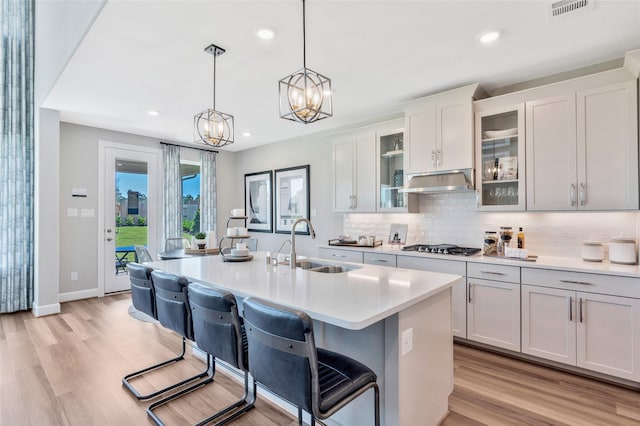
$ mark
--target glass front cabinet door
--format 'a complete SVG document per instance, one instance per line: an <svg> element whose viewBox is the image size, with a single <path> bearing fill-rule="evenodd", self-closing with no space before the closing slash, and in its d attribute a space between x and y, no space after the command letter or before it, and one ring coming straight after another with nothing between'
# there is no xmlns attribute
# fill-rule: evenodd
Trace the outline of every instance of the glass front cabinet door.
<svg viewBox="0 0 640 426"><path fill-rule="evenodd" d="M377 136L378 150L378 211L406 211L406 195L398 191L404 186L404 135L402 127L396 127L379 131Z"/></svg>
<svg viewBox="0 0 640 426"><path fill-rule="evenodd" d="M482 210L525 210L525 185L524 104L507 108L476 112L476 184L478 192L478 208Z"/></svg>

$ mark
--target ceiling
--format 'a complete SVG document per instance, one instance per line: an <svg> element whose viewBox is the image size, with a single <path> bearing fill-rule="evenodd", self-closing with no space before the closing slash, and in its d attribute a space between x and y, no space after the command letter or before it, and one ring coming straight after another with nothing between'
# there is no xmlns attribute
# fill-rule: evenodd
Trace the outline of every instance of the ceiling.
<svg viewBox="0 0 640 426"><path fill-rule="evenodd" d="M60 111L62 121L144 135L166 141L193 143L193 115L212 106L213 57L203 49L212 42L227 50L217 60L216 109L235 116L235 143L221 149L234 151L399 114L401 102L435 92L479 82L486 91L623 57L624 52L640 48L640 0L595 0L592 7L553 21L548 16L549 1L467 1L451 0L399 1L366 1L310 0L306 1L307 67L331 78L334 92L334 117L306 126L278 118L278 80L302 67L302 3L298 0L263 1L109 0L62 73L43 106ZM476 40L479 33L492 28L501 31L501 37L492 45L483 45ZM256 31L265 26L275 31L275 36L270 42L257 38ZM157 118L147 115L148 109L162 112Z"/></svg>

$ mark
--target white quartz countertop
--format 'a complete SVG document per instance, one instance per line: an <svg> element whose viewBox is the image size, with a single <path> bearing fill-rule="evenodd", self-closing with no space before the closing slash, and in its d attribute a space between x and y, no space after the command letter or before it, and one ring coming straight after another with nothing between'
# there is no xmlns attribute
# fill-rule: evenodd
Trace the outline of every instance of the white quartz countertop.
<svg viewBox="0 0 640 426"><path fill-rule="evenodd" d="M443 260L473 262L545 269L550 269L574 272L590 273L628 277L635 278L640 278L640 265L632 265L616 264L608 261L598 262L593 262L585 261L579 258L552 257L550 256L538 256L536 261L526 261L514 259L490 257L486 257L481 254L469 256L446 255L406 251L402 251L400 246L394 246L384 245L373 248L325 245L320 245L318 247L332 249L391 254L403 256L430 258Z"/></svg>
<svg viewBox="0 0 640 426"><path fill-rule="evenodd" d="M454 285L462 277L455 275L406 269L311 259L326 264L341 264L357 268L347 272L331 274L310 271L283 265L275 266L266 264L266 252L253 252L253 260L245 262L224 262L222 256L201 256L189 258L151 262L145 265L170 273L182 275L193 281L227 289L239 297L257 297L298 309L307 313L314 319L348 329L359 330L375 323Z"/></svg>

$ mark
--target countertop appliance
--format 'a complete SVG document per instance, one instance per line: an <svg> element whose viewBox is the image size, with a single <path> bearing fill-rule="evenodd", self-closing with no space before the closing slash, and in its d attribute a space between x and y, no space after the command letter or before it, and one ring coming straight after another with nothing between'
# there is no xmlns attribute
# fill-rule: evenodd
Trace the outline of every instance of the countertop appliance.
<svg viewBox="0 0 640 426"><path fill-rule="evenodd" d="M453 255L470 256L480 252L481 250L480 248L458 247L460 246L449 244L437 244L435 245L419 244L412 245L406 246L401 249L404 251L413 251L429 253L440 254Z"/></svg>

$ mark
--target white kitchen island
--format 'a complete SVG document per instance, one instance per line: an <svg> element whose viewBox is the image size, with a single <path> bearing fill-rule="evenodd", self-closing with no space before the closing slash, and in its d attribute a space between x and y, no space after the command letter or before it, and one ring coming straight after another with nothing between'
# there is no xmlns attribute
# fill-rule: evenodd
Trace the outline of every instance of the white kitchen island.
<svg viewBox="0 0 640 426"><path fill-rule="evenodd" d="M453 388L453 342L451 330L451 287L460 280L461 276L405 269L356 264L344 264L355 269L346 272L330 274L289 267L285 265L274 266L266 263L266 253L256 252L253 260L246 262L223 262L222 256L207 256L147 263L150 267L185 276L192 281L231 290L239 299L254 296L304 311L314 319L314 330L317 346L343 353L366 364L376 372L381 391L381 416L383 425L396 426L435 425L448 414L448 398ZM330 418L326 423L347 426L373 425L373 392L367 392ZM313 259L319 262L334 264L336 263Z"/></svg>

